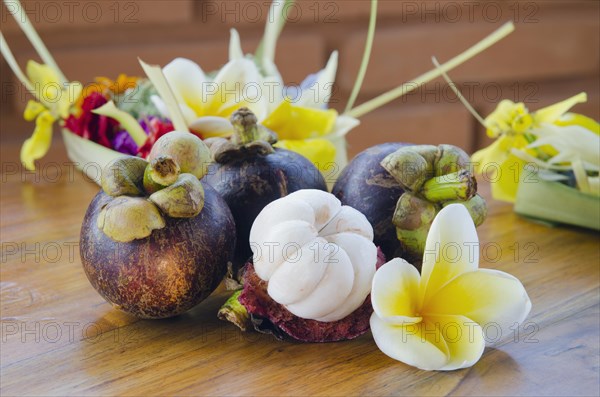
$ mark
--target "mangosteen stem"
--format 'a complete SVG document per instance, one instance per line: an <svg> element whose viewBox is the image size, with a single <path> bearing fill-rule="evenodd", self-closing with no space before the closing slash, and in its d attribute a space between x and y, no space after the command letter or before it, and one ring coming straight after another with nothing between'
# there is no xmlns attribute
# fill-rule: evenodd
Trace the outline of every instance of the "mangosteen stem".
<svg viewBox="0 0 600 397"><path fill-rule="evenodd" d="M259 141L264 141L270 144L274 144L277 140L275 134L264 126L258 124L257 118L251 110L245 107L242 107L232 114L230 121L234 129L234 134L232 138L232 142L237 145L242 146Z"/></svg>
<svg viewBox="0 0 600 397"><path fill-rule="evenodd" d="M452 200L458 200L465 201L470 199L476 194L477 188L477 184L474 176L468 170L460 170L460 171L441 176L435 177L430 179L425 182L420 192L423 197L432 202L442 202Z"/></svg>
<svg viewBox="0 0 600 397"><path fill-rule="evenodd" d="M149 183L158 185L157 187L148 193L152 193L176 182L180 172L180 167L171 156L161 155L152 160L148 166L145 175L146 179L144 184L147 191L149 190L146 185Z"/></svg>
<svg viewBox="0 0 600 397"><path fill-rule="evenodd" d="M259 139L259 134L256 116L247 108L243 107L234 112L230 120L234 130L234 138L237 144L244 145L255 141Z"/></svg>
<svg viewBox="0 0 600 397"><path fill-rule="evenodd" d="M232 294L223 305L218 312L218 318L222 320L228 321L239 327L242 331L246 331L251 324L250 316L247 310L239 301L239 297L242 291L241 289Z"/></svg>

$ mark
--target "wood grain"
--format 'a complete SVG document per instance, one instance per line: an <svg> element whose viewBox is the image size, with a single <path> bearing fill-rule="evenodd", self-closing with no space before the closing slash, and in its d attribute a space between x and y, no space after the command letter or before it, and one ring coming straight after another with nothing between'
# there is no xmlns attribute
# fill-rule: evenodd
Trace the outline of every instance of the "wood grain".
<svg viewBox="0 0 600 397"><path fill-rule="evenodd" d="M61 143L56 144L35 175L16 172L18 145L4 143L1 148L0 237L2 244L0 275L1 290L0 395L306 395L599 395L599 268L600 258L598 234L574 228L551 228L522 219L513 213L511 206L491 201L490 219L479 229L482 246L482 266L508 271L523 281L533 302L533 310L524 327L486 350L480 362L468 369L446 373L420 371L390 359L378 351L369 333L351 342L324 344L305 344L277 341L268 336L241 332L232 326L216 320L215 312L226 296L219 292L188 313L173 319L158 321L140 321L112 309L91 287L82 270L77 247L80 224L87 206L98 188L77 172L70 173ZM489 198L487 186L482 182L483 189Z"/></svg>

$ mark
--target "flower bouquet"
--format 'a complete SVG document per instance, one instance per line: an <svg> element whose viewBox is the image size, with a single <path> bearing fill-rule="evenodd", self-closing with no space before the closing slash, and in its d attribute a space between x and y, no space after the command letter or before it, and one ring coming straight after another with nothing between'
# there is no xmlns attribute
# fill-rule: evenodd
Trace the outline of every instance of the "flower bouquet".
<svg viewBox="0 0 600 397"><path fill-rule="evenodd" d="M474 153L472 157L473 169L490 179L493 199L514 203L516 213L548 223L561 223L600 230L600 126L598 122L584 115L568 112L575 104L587 102L587 94L583 92L552 105L530 112L523 103L515 103L509 100L502 100L488 117L482 118L461 93L446 72L442 71L442 75L458 98L481 125L486 128L487 135L497 140L487 147ZM439 68L437 60L433 56L433 63Z"/></svg>
<svg viewBox="0 0 600 397"><path fill-rule="evenodd" d="M95 82L84 87L79 82L69 82L60 69L36 32L17 0L9 9L44 63L29 61L25 74L21 70L2 36L2 54L17 77L36 100L29 102L24 113L25 120L36 120L34 134L22 145L21 156L22 164L31 171L35 168L34 161L44 156L50 148L53 122L59 122L69 158L89 177L99 183L100 171L109 161L124 153L146 157L154 142L166 132L183 128L203 138L230 136L234 132L229 118L239 107L247 107L256 115L258 123L274 131L279 138L275 146L298 152L314 163L331 185L347 162L345 135L359 124L359 117L411 91L466 61L504 37L514 29L510 22L480 42L442 65L439 70L432 70L359 106L354 107L367 68L375 31L377 1L372 2L370 22L363 58L352 93L342 114L327 107L336 75L338 54L334 50L324 69L310 75L297 87L286 87L274 61L277 39L285 23L287 11L291 1L272 1L263 38L254 54L244 54L237 31L232 28L229 49L229 61L217 71L206 73L192 60L176 58L161 70L181 115L181 126L176 125L162 95L158 92L152 79L120 75L114 81L106 77L96 77Z"/></svg>
<svg viewBox="0 0 600 397"><path fill-rule="evenodd" d="M600 126L596 121L580 114L567 113L571 107L588 99L585 93L581 93L558 103L530 113L523 103L502 100L495 109L483 122L489 136L497 139L492 145L475 153L472 158L476 166L482 172L490 171L493 198L514 203L516 212L525 216L554 223L562 223L600 230L600 179L598 175L600 168Z"/></svg>

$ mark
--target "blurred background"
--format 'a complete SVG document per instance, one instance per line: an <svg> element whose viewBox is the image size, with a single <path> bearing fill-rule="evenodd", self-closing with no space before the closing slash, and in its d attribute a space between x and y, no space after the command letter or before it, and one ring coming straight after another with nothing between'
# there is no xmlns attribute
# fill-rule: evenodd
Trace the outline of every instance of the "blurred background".
<svg viewBox="0 0 600 397"><path fill-rule="evenodd" d="M416 1L380 0L376 35L370 63L357 105L431 69L431 55L443 62L469 47L509 20L515 21L516 31L498 44L449 73L464 95L485 118L501 99L524 101L531 111L583 91L588 93L588 102L573 109L596 119L600 119L600 1L590 1ZM199 0L59 1L23 1L26 12L68 78L89 84L95 76L115 77L120 73L143 75L136 58L164 65L177 56L191 58L207 72L227 62L229 29L235 27L240 33L244 52L253 53L262 35L269 4L267 0L229 1ZM343 111L355 80L364 48L370 6L368 0L299 0L290 12L290 20L283 31L277 49L276 62L286 83L299 84L307 75L323 68L332 50L339 50L340 62L331 106ZM377 143L392 141L458 145L470 151L490 143L484 132L442 79L437 80L363 117L361 125L347 136L351 155ZM31 135L34 125L23 121L21 115L29 97L2 59L0 75L2 81L0 127L1 142L22 141ZM30 58L37 59L32 48L3 5L1 17L1 29L22 68Z"/></svg>

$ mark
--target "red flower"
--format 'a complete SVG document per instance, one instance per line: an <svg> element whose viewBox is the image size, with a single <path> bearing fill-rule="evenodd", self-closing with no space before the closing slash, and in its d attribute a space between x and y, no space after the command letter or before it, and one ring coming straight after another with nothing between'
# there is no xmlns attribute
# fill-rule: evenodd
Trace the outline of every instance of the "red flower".
<svg viewBox="0 0 600 397"><path fill-rule="evenodd" d="M65 121L65 127L74 133L84 138L112 149L111 141L115 132L115 129L118 124L116 120L103 116L92 113L92 110L100 107L109 101L101 94L97 92L93 92L84 99L81 108L81 114L78 116L70 115Z"/></svg>

